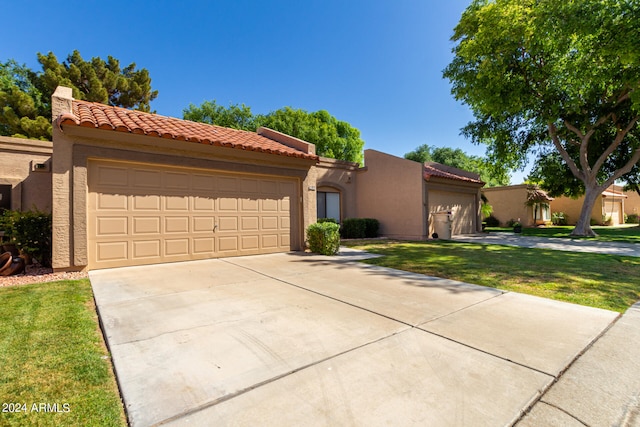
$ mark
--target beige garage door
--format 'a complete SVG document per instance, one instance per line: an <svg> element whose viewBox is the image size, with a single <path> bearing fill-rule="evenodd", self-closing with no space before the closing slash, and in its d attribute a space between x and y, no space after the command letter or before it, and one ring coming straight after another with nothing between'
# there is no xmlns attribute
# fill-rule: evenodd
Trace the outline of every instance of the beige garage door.
<svg viewBox="0 0 640 427"><path fill-rule="evenodd" d="M89 267L94 269L230 256L283 252L291 250L291 224L297 217L292 206L297 194L295 181L270 177L217 173L160 166L130 164L121 162L89 161L88 225Z"/></svg>
<svg viewBox="0 0 640 427"><path fill-rule="evenodd" d="M438 191L429 191L428 196L429 200L430 212L449 211L453 212L452 235L467 234L471 234L475 232L477 219L476 204L476 199L474 194L469 194L452 192Z"/></svg>

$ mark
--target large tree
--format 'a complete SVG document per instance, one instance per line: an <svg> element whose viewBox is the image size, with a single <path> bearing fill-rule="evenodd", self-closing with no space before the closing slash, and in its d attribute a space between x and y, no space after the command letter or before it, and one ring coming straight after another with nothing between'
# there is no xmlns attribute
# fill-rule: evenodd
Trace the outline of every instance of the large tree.
<svg viewBox="0 0 640 427"><path fill-rule="evenodd" d="M0 66L0 134L8 136L45 139L51 139L51 97L57 86L62 85L72 88L74 98L116 106L150 112L150 101L156 98L158 92L151 89L151 80L146 69L136 70L135 62L122 69L118 60L110 56L106 60L96 57L86 62L77 50L66 58L61 64L51 51L46 55L38 54L38 60L42 67L42 72L35 72L11 60Z"/></svg>
<svg viewBox="0 0 640 427"><path fill-rule="evenodd" d="M632 0L474 0L464 12L452 38L455 43L453 60L444 71L444 76L452 82L452 94L471 107L475 117L463 130L475 143L487 143L490 157L511 167L522 167L532 149L542 153L542 159L552 164L559 159L584 188L584 202L579 220L572 234L583 236L595 235L589 224L590 215L598 195L613 183L633 170L640 160L640 148L638 122L640 115L640 2Z"/></svg>
<svg viewBox="0 0 640 427"><path fill-rule="evenodd" d="M454 149L449 147L434 147L424 144L414 150L404 155L404 158L422 163L432 161L460 169L479 174L481 180L485 182L488 187L502 186L509 185L510 181L508 170L500 164L491 166L485 158L477 156L469 155L459 148Z"/></svg>
<svg viewBox="0 0 640 427"><path fill-rule="evenodd" d="M321 156L354 162L362 163L363 158L362 153L364 142L361 138L359 130L353 127L349 123L339 120L324 110L313 112L287 107L271 112L265 115L254 115L249 107L243 104L231 104L227 107L219 105L214 101L204 101L199 107L192 104L182 112L184 119L251 131L255 131L258 127L263 126L315 144L317 154Z"/></svg>

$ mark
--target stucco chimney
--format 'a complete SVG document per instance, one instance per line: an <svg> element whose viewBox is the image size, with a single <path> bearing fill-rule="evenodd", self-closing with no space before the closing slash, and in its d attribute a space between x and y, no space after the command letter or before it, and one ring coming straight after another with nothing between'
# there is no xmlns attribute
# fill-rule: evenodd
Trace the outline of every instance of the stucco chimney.
<svg viewBox="0 0 640 427"><path fill-rule="evenodd" d="M55 121L61 114L66 113L72 113L72 103L73 99L72 94L72 89L67 87L62 86L58 86L52 96L52 117Z"/></svg>

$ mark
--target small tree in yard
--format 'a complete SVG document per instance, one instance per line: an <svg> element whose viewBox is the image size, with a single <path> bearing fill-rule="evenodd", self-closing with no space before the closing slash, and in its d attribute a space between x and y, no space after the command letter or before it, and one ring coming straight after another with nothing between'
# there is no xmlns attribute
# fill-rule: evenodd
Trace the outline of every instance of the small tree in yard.
<svg viewBox="0 0 640 427"><path fill-rule="evenodd" d="M640 3L636 0L474 0L464 12L452 38L456 43L453 62L444 70L444 76L452 82L454 96L471 107L475 117L462 131L475 142L487 144L489 158L513 168L523 167L530 152L536 151L545 189L556 188L560 191L578 185L585 198L573 235L595 236L590 224L590 214L598 196L617 180L637 172L640 159L640 48ZM550 173L544 164L559 166L563 173ZM559 192L550 191L552 197Z"/></svg>

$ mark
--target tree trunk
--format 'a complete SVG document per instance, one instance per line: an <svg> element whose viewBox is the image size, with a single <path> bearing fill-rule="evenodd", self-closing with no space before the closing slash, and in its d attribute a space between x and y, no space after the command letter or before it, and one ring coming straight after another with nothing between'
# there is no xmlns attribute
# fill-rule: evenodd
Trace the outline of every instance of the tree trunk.
<svg viewBox="0 0 640 427"><path fill-rule="evenodd" d="M601 193L603 191L596 188L586 188L585 196L579 219L574 229L571 233L572 236L597 237L597 234L592 229L590 224L591 214L597 198Z"/></svg>

